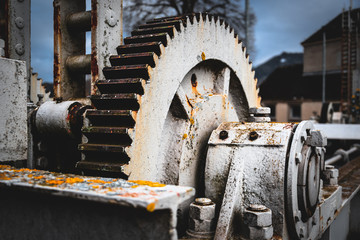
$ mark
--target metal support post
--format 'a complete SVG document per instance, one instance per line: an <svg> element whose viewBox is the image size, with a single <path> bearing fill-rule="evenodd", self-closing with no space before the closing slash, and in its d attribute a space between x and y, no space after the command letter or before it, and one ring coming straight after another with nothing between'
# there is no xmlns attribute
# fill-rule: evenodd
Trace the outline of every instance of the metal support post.
<svg viewBox="0 0 360 240"><path fill-rule="evenodd" d="M122 1L112 0L106 0L102 1L96 0L91 0L91 11L85 11L85 0L79 0L75 1L69 0L54 0L54 89L55 97L65 100L72 98L81 98L85 97L85 74L91 74L92 78L92 94L96 93L95 86L95 82L99 79L104 79L102 69L107 66L110 66L109 56L116 54L116 48L122 43ZM85 31L91 31L91 55L85 55Z"/></svg>
<svg viewBox="0 0 360 240"><path fill-rule="evenodd" d="M5 10L8 10L5 13L5 28L7 31L5 38L5 57L17 60L21 60L26 62L26 66L27 90L27 98L29 102L29 93L31 65L31 61L30 34L30 6L31 0L5 0Z"/></svg>
<svg viewBox="0 0 360 240"><path fill-rule="evenodd" d="M71 0L54 0L54 92L55 98L62 98L63 100L67 100L71 98L78 98L85 97L85 75L82 73L70 72L66 66L66 62L69 57L83 55L85 54L85 31L73 31L74 27L73 28L74 17L76 13L85 12L85 0L79 0L75 1Z"/></svg>
<svg viewBox="0 0 360 240"><path fill-rule="evenodd" d="M96 93L95 83L98 79L102 80L104 77L102 69L107 66L111 66L109 60L109 56L116 54L116 48L122 44L122 15L123 1L113 0L106 0L102 1L98 0L91 0L92 7L91 30L91 78L91 95Z"/></svg>

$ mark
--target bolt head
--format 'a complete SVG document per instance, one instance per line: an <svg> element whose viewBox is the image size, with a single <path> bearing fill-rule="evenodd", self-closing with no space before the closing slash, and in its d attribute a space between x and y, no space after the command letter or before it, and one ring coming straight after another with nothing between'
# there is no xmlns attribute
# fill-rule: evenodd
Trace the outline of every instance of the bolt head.
<svg viewBox="0 0 360 240"><path fill-rule="evenodd" d="M255 211L247 209L244 212L243 219L244 217L244 223L249 226L254 227L267 227L272 225L272 213L270 209L266 209L265 211Z"/></svg>
<svg viewBox="0 0 360 240"><path fill-rule="evenodd" d="M219 138L222 140L224 140L228 138L228 132L224 130L219 133Z"/></svg>
<svg viewBox="0 0 360 240"><path fill-rule="evenodd" d="M214 219L215 215L215 204L211 202L211 204L205 205L200 205L195 202L190 204L190 218L198 220L210 220Z"/></svg>
<svg viewBox="0 0 360 240"><path fill-rule="evenodd" d="M273 228L272 226L268 227L254 227L248 226L247 230L248 232L248 238L251 239L259 239L264 240L271 239L273 235Z"/></svg>

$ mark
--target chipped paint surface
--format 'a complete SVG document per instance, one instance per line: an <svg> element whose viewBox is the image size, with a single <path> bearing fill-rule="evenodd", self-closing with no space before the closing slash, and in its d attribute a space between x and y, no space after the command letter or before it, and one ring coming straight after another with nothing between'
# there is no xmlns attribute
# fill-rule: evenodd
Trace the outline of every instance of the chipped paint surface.
<svg viewBox="0 0 360 240"><path fill-rule="evenodd" d="M156 68L149 68L149 81L144 87L144 94L141 98L141 106L137 114L134 140L131 147L127 149L127 153L131 159L128 166L124 166L124 171L131 178L142 178L150 180L162 181L173 184L183 184L189 186L196 186L198 180L194 179L202 170L197 167L203 165L206 153L206 143L212 131L223 121L241 121L247 115L248 107L257 107L258 92L254 78L254 73L238 38L230 28L216 19L204 15L197 18L188 17L184 23L179 25L179 31L174 31L174 37L167 36L166 45L160 45L161 58L155 60ZM192 73L196 74L196 80L191 81Z"/></svg>
<svg viewBox="0 0 360 240"><path fill-rule="evenodd" d="M138 207L146 209L150 212L160 209L176 209L179 204L184 201L193 196L195 192L193 188L168 185L154 182L137 180L135 181L126 181L122 179L112 178L89 177L70 174L65 174L25 168L18 169L5 165L0 165L0 186L5 187L19 188L42 192L46 192L54 195L71 197L127 206Z"/></svg>
<svg viewBox="0 0 360 240"><path fill-rule="evenodd" d="M0 77L1 81L0 90L0 109L1 113L0 122L0 161L6 161L25 160L27 157L27 140L28 136L27 129L27 107L26 100L27 102L26 66L24 62L10 59L0 58Z"/></svg>

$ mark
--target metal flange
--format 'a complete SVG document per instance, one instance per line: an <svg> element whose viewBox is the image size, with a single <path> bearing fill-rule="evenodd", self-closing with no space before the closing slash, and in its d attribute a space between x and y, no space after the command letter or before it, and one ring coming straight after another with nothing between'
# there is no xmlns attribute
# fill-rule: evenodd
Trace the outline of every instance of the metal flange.
<svg viewBox="0 0 360 240"><path fill-rule="evenodd" d="M313 131L314 127L312 123L308 121L304 121L296 126L288 156L287 165L286 187L285 192L287 202L286 206L287 214L287 219L293 239L307 239L318 234L319 228L319 217L317 205L319 203L321 183L320 177L324 164L323 144L327 141L320 131ZM312 141L316 138L319 141Z"/></svg>

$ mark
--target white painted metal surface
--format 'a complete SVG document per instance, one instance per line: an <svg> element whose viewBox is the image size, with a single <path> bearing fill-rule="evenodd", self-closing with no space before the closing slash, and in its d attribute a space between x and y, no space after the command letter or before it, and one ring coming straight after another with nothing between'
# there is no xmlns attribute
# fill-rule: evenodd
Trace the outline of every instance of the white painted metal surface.
<svg viewBox="0 0 360 240"><path fill-rule="evenodd" d="M274 230L274 237L284 239L318 239L331 223L340 209L341 203L341 186L327 186L323 187L320 178L323 167L323 161L324 155L323 148L326 138L318 131L314 131L314 127L310 121L304 121L299 124L285 123L223 123L213 132L210 138L205 173L205 196L213 200L221 208L217 209L218 217L215 239L226 239L241 236L246 238L247 227L244 223L248 221L244 212L252 204L260 204L269 208L272 212L272 226ZM266 227L262 233L268 238Z"/></svg>
<svg viewBox="0 0 360 240"><path fill-rule="evenodd" d="M28 136L27 129L27 82L26 77L27 75L25 62L10 59L0 58L0 77L1 81L0 88L0 135L0 161L4 161L25 160L27 157L27 142Z"/></svg>
<svg viewBox="0 0 360 240"><path fill-rule="evenodd" d="M144 87L145 93L140 100L141 107L137 114L134 140L128 152L131 160L125 170L131 179L140 177L146 179L190 186L196 186L199 182L199 172L203 171L206 152L206 143L211 133L222 121L242 121L247 119L249 107L257 107L259 102L254 73L239 40L229 28L212 19L200 17L199 22L194 18L193 24L187 19L186 27L180 25L180 31L175 31L172 40L168 36L167 47L161 46L161 58L155 59L156 67L149 70L150 79ZM192 84L192 74L196 74L197 84ZM178 109L183 109L180 117L173 112Z"/></svg>
<svg viewBox="0 0 360 240"><path fill-rule="evenodd" d="M221 206L216 232L215 239L224 239L233 235L234 228L244 229L246 227L242 224L241 215L250 204L260 204L269 207L273 213L273 224L275 233L284 237L288 236L284 226L285 218L284 211L285 213L284 191L286 155L292 130L295 124L287 123L222 123L212 134L209 141L209 147L206 164L205 177L205 195L210 198L219 206ZM219 136L222 131L228 131L228 138L220 140Z"/></svg>
<svg viewBox="0 0 360 240"><path fill-rule="evenodd" d="M360 140L360 124L314 124L315 129L321 130L326 135L328 139L351 140Z"/></svg>

